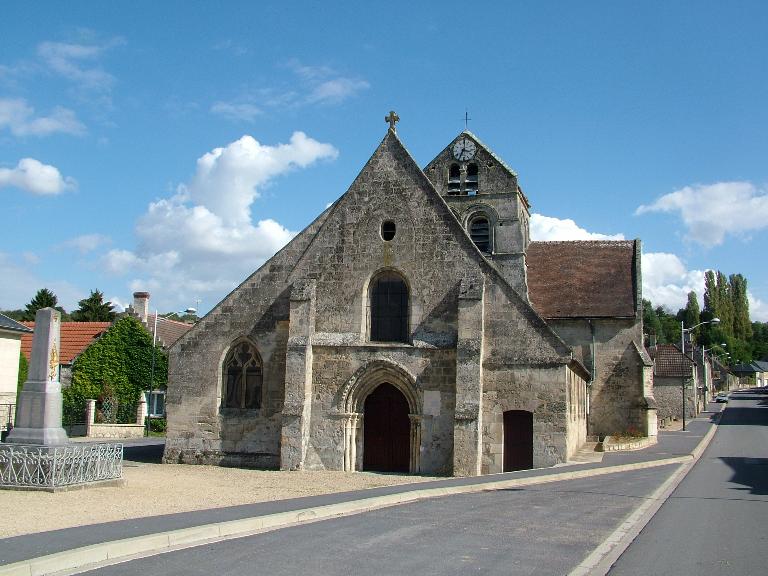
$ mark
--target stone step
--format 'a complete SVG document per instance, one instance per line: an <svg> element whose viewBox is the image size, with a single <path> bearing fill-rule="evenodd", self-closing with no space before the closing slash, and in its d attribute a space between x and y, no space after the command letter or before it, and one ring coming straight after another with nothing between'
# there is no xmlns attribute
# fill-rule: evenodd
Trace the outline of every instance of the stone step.
<svg viewBox="0 0 768 576"><path fill-rule="evenodd" d="M599 446L600 448L602 443L591 441L589 442L585 442L579 450L571 458L568 462L581 463L601 462L604 454L602 451L597 451Z"/></svg>

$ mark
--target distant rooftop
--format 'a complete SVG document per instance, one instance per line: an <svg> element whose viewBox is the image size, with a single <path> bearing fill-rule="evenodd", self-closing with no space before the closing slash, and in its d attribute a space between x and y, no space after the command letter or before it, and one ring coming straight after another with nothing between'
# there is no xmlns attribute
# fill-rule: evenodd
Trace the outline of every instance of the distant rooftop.
<svg viewBox="0 0 768 576"><path fill-rule="evenodd" d="M59 355L61 364L71 364L77 356L85 350L89 345L110 328L111 322L62 322L60 332L60 351ZM29 361L32 347L32 333L22 335L21 350ZM23 326L34 329L35 322L23 322Z"/></svg>

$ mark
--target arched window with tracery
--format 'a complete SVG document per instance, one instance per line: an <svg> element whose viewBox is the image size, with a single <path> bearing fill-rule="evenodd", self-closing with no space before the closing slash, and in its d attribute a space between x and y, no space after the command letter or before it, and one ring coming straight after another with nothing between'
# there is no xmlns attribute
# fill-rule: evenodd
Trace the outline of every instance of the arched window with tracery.
<svg viewBox="0 0 768 576"><path fill-rule="evenodd" d="M404 280L397 272L385 271L376 276L372 281L369 294L370 314L370 340L380 342L408 342L409 290Z"/></svg>
<svg viewBox="0 0 768 576"><path fill-rule="evenodd" d="M250 409L259 409L261 405L263 381L263 368L261 359L255 347L249 341L241 341L234 345L225 359L222 372L223 380L223 398L222 407L227 408Z"/></svg>
<svg viewBox="0 0 768 576"><path fill-rule="evenodd" d="M469 229L470 237L481 252L492 253L492 244L490 224L488 218L483 215L479 215L470 221Z"/></svg>

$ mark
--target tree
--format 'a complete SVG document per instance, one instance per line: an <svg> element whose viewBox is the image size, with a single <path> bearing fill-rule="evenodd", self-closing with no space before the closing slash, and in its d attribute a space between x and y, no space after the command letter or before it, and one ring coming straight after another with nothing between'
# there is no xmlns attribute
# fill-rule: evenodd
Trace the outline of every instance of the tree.
<svg viewBox="0 0 768 576"><path fill-rule="evenodd" d="M119 404L118 417L121 421L131 421L135 416L137 404L143 390L164 388L167 381L167 356L159 346L154 349L155 360L154 377L151 382L153 348L151 336L136 318L126 316L120 319L100 338L93 343L75 360L72 370L72 384L63 390L64 406L64 421L68 424L82 421L86 399L94 399L113 394Z"/></svg>
<svg viewBox="0 0 768 576"><path fill-rule="evenodd" d="M34 297L25 307L23 318L24 321L35 321L36 312L40 309L48 307L54 308L62 314L62 321L69 319L69 316L63 308L57 305L58 303L56 295L50 290L43 288L38 290Z"/></svg>
<svg viewBox="0 0 768 576"><path fill-rule="evenodd" d="M727 336L733 336L733 327L734 315L733 304L730 293L730 287L727 278L722 272L718 271L717 274L717 304L716 315L720 320L720 327Z"/></svg>
<svg viewBox="0 0 768 576"><path fill-rule="evenodd" d="M689 328L695 326L701 322L700 315L700 310L697 297L695 291L689 292L686 306L683 310L683 321L685 326ZM695 334L698 334L698 329L696 329Z"/></svg>
<svg viewBox="0 0 768 576"><path fill-rule="evenodd" d="M25 310L19 309L13 310L4 310L0 312L7 317L20 322L24 320L25 314Z"/></svg>
<svg viewBox="0 0 768 576"><path fill-rule="evenodd" d="M43 288L38 290L34 297L26 306L24 316L24 320L30 321L34 321L35 319L36 312L40 309L48 307L55 308L57 304L57 298L55 294L46 288Z"/></svg>
<svg viewBox="0 0 768 576"><path fill-rule="evenodd" d="M651 301L643 299L643 330L646 335L655 335L657 342L661 343L664 337L661 322Z"/></svg>
<svg viewBox="0 0 768 576"><path fill-rule="evenodd" d="M750 339L752 335L752 328L749 316L749 305L747 295L747 281L745 277L740 274L734 274L729 277L730 294L733 310L733 333L734 337L745 341Z"/></svg>
<svg viewBox="0 0 768 576"><path fill-rule="evenodd" d="M90 292L90 297L79 301L78 306L78 310L74 311L71 316L73 320L84 322L110 322L114 320L116 315L113 311L114 306L109 302L103 302L104 295L98 289Z"/></svg>
<svg viewBox="0 0 768 576"><path fill-rule="evenodd" d="M718 306L718 295L716 278L713 270L706 270L705 275L704 309L704 310L712 314L713 317L717 315L716 313Z"/></svg>
<svg viewBox="0 0 768 576"><path fill-rule="evenodd" d="M16 403L18 406L18 397L22 389L23 385L26 381L28 377L28 362L24 354L20 351L19 366L17 384L17 388Z"/></svg>

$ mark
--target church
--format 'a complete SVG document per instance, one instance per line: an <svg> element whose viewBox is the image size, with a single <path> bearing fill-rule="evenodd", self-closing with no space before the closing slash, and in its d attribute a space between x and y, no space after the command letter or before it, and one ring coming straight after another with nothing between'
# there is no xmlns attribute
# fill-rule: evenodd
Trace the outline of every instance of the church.
<svg viewBox="0 0 768 576"><path fill-rule="evenodd" d="M167 398L167 436L163 461L301 470L375 471L467 476L549 466L567 461L590 437L617 434L657 435L651 362L643 347L640 241L535 242L529 236L530 205L514 171L470 131L461 131L423 170L396 135L396 114L390 113L387 133L348 190L303 231L237 287L170 349Z"/></svg>

